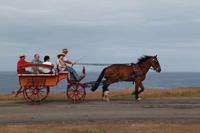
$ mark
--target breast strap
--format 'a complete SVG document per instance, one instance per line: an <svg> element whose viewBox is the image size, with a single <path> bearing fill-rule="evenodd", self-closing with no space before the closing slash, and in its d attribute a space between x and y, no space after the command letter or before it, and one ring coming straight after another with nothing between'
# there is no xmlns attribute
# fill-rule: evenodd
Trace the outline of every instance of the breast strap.
<svg viewBox="0 0 200 133"><path fill-rule="evenodd" d="M131 65L133 70L132 74L133 72L133 76L132 76L135 80L136 77L145 76L147 74L145 73L141 73L139 67L139 65L137 64L131 63Z"/></svg>

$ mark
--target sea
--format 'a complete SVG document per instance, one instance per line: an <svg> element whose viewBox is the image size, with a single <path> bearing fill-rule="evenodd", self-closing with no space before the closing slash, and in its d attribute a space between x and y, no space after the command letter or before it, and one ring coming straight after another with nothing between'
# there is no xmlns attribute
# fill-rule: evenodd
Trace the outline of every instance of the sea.
<svg viewBox="0 0 200 133"><path fill-rule="evenodd" d="M158 73L153 71L147 73L146 78L143 82L145 89L167 89L181 87L200 87L200 72L164 72ZM19 83L19 79L16 72L14 71L0 71L0 94L12 94L13 89L14 90L18 90L20 87ZM118 90L126 88L133 88L135 87L132 82L117 82L119 83L114 83L109 86L109 90ZM50 92L66 92L68 83L66 79L59 81L56 87L50 87ZM83 83L92 81L96 81L99 76L101 72L86 72L86 77L80 82ZM102 86L101 86L96 90L100 91L102 90ZM91 88L86 88L86 92L87 90L89 92ZM81 72L78 72L79 75L82 75Z"/></svg>

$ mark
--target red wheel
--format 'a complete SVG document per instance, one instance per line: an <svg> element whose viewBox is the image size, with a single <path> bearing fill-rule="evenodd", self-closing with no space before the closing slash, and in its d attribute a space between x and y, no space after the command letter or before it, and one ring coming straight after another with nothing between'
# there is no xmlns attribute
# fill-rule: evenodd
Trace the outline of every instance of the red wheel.
<svg viewBox="0 0 200 133"><path fill-rule="evenodd" d="M70 101L74 103L79 103L84 100L85 96L86 96L85 87L80 84L71 84L73 85L68 85L67 90L67 96Z"/></svg>
<svg viewBox="0 0 200 133"><path fill-rule="evenodd" d="M33 80L33 81L28 82L24 88L23 93L24 97L26 101L32 104L39 104L43 102L46 98L49 92L49 88L47 87L46 86L43 82L37 80Z"/></svg>

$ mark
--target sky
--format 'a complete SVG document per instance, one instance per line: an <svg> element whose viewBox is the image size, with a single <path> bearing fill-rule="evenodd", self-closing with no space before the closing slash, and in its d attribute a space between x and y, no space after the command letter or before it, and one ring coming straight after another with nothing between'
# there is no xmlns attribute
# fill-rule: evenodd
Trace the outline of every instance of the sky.
<svg viewBox="0 0 200 133"><path fill-rule="evenodd" d="M161 66L162 72L200 72L200 2L199 0L28 0L0 0L0 71L15 71L20 54L23 53L26 55L26 61L30 62L33 58L34 54L39 54L42 61L45 55L49 55L52 63L56 64L57 56L62 50L62 48L67 47L69 51L67 55L67 59L74 62L85 56L79 63L104 63L108 64L137 62L137 59L144 55L148 55L153 56L158 55L158 60ZM85 66L87 71L101 71L105 66ZM78 71L82 71L82 66L74 64L74 68Z"/></svg>

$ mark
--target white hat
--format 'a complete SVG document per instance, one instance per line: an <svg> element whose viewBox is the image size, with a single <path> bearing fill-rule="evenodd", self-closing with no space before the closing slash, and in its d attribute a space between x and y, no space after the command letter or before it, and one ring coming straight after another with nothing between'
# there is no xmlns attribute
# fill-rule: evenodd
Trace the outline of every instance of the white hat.
<svg viewBox="0 0 200 133"><path fill-rule="evenodd" d="M57 56L57 57L60 56L65 56L65 54L61 53L60 52Z"/></svg>
<svg viewBox="0 0 200 133"><path fill-rule="evenodd" d="M25 58L25 54L23 53L21 53L20 56L20 58L24 56Z"/></svg>

